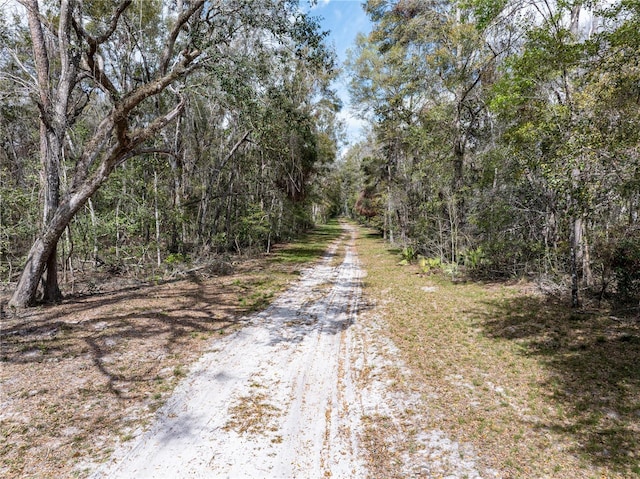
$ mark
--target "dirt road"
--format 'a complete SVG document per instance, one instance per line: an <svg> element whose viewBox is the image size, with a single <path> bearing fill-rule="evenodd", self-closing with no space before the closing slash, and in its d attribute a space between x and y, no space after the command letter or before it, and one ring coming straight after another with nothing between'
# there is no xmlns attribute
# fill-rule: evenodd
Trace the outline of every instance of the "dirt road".
<svg viewBox="0 0 640 479"><path fill-rule="evenodd" d="M350 326L357 315L361 274L352 245L347 245L342 263L337 267L331 266L339 245L335 244L316 267L305 272L299 282L265 311L250 318L246 326L236 333L216 343L214 348L200 360L160 413L157 422L132 445L117 452L114 461L93 477L133 478L220 477L363 477L363 463L359 457L356 437L361 410L352 364L352 342Z"/></svg>
<svg viewBox="0 0 640 479"><path fill-rule="evenodd" d="M304 272L299 282L263 312L248 318L246 326L237 332L213 343L213 348L194 367L159 414L151 428L116 451L112 461L94 473L93 478L323 478L368 478L365 461L366 455L359 441L363 431L362 417L378 413L390 417L405 404L388 405L390 397L383 392L384 385L372 378L371 371L380 365L380 351L371 346L372 330L355 326L361 297L361 272L354 247L354 230L349 227L341 242L332 246L319 265ZM439 457L459 453L448 442L426 435L424 448L440 449ZM448 469L451 477L478 477L472 466L465 463ZM409 467L414 477L430 477L428 464ZM417 448L423 459L430 457L423 449ZM361 380L365 375L369 377L366 387Z"/></svg>

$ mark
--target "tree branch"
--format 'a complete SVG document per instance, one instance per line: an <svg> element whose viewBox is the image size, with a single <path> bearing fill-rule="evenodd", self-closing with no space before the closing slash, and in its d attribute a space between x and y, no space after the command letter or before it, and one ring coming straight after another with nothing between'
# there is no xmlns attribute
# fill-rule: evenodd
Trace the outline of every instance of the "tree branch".
<svg viewBox="0 0 640 479"><path fill-rule="evenodd" d="M160 73L165 75L168 69L170 60L173 54L178 35L192 16L205 5L205 0L199 0L192 5L192 7L180 14L170 33L164 48L160 62Z"/></svg>
<svg viewBox="0 0 640 479"><path fill-rule="evenodd" d="M107 93L111 96L114 101L118 98L118 90L104 72L103 68L96 59L96 54L98 54L98 47L112 36L124 11L131 5L132 0L123 0L117 7L109 22L107 30L100 36L94 37L87 33L80 21L76 21L74 17L71 20L72 24L78 35L86 40L89 46L86 55L87 68L96 83Z"/></svg>
<svg viewBox="0 0 640 479"><path fill-rule="evenodd" d="M109 26L105 32L102 35L92 39L97 45L101 44L108 40L114 32L117 27L119 20L121 16L124 12L131 4L133 0L124 0L119 4L111 18L109 22Z"/></svg>
<svg viewBox="0 0 640 479"><path fill-rule="evenodd" d="M36 68L40 101L43 109L48 115L51 102L49 90L49 58L41 22L40 17L38 0L20 0L20 3L26 8L29 27L32 36L34 57ZM44 120L48 123L49 119L45 117Z"/></svg>
<svg viewBox="0 0 640 479"><path fill-rule="evenodd" d="M154 136L159 131L176 118L181 113L186 103L186 99L180 95L180 101L173 110L158 118L145 127L131 132L130 138L131 144L138 145Z"/></svg>

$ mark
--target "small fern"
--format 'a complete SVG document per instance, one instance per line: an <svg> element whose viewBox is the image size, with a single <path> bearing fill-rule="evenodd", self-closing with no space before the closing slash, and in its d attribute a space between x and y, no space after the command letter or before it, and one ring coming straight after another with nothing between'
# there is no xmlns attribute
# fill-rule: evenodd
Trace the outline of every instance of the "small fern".
<svg viewBox="0 0 640 479"><path fill-rule="evenodd" d="M398 265L404 266L412 263L418 256L414 248L410 246L404 247L401 253L402 258Z"/></svg>
<svg viewBox="0 0 640 479"><path fill-rule="evenodd" d="M462 255L463 264L467 267L474 270L485 263L485 255L481 245L475 249L465 251Z"/></svg>

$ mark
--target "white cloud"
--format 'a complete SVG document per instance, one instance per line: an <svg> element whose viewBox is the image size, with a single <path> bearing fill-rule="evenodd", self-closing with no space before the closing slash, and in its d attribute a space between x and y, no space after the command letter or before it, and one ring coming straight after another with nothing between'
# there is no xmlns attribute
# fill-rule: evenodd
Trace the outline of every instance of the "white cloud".
<svg viewBox="0 0 640 479"><path fill-rule="evenodd" d="M310 10L320 9L328 5L331 1L332 0L316 0L315 3L316 4L312 3L312 0L309 0Z"/></svg>

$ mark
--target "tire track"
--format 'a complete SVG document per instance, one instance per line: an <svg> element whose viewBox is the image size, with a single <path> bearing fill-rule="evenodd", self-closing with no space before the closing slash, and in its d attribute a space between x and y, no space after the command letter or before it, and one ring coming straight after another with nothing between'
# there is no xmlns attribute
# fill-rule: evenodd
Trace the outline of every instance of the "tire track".
<svg viewBox="0 0 640 479"><path fill-rule="evenodd" d="M214 343L213 349L200 360L159 413L156 421L148 431L114 454L112 461L96 472L93 478L221 478L225 477L262 478L349 478L366 476L357 441L362 409L352 361L352 325L356 319L361 291L361 272L353 245L354 229L347 227L348 235L340 241L346 250L343 262L335 268L330 261L340 244L335 244L320 264L306 271L298 283L276 300L267 310L248 318L246 326L236 333Z"/></svg>

